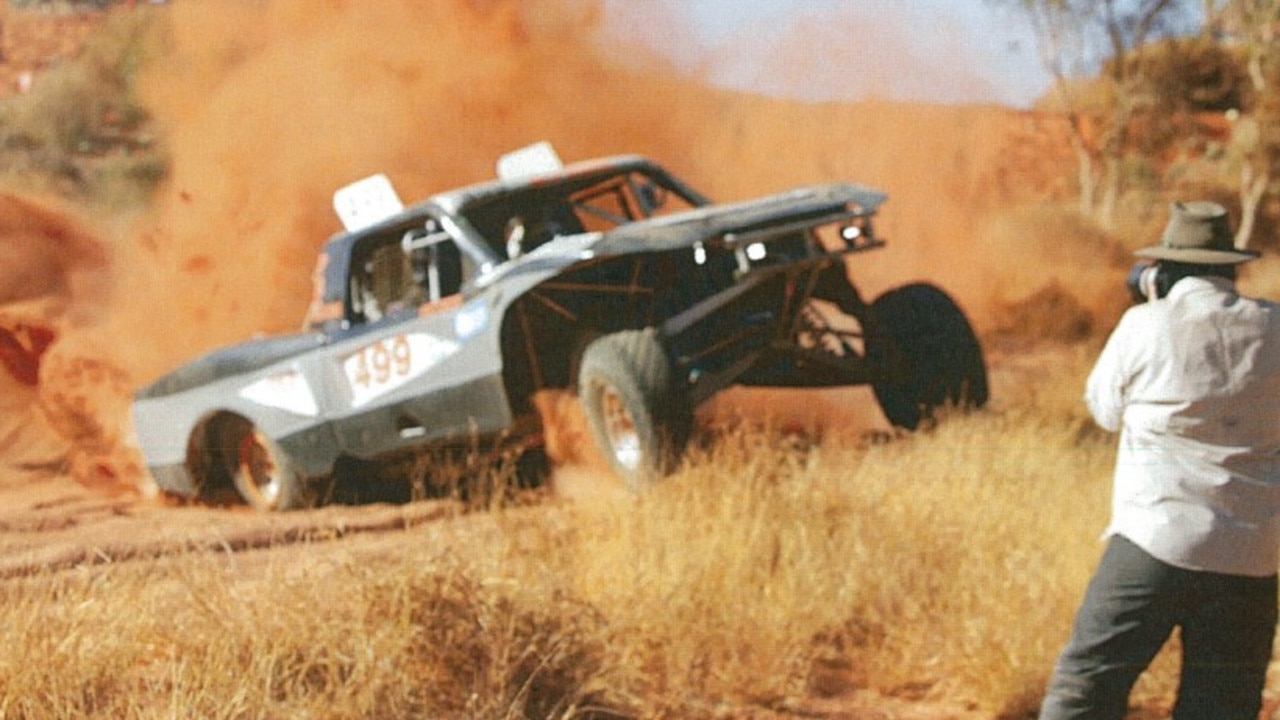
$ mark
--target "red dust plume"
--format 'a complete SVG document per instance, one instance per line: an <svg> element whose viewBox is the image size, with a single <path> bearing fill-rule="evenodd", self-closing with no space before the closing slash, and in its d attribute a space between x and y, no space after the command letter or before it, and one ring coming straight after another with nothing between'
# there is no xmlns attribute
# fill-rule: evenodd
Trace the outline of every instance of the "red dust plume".
<svg viewBox="0 0 1280 720"><path fill-rule="evenodd" d="M956 295L982 330L994 326L990 314L1006 299L993 286L1026 295L1036 283L1003 281L1026 276L1037 261L1035 251L1011 258L993 224L1007 208L1045 195L1066 159L1055 151L1056 121L998 107L875 102L808 104L715 90L657 63L642 68L597 43L598 8L585 2L496 0L341 2L226 0L216 3L180 2L161 7L169 31L145 78L144 95L171 152L171 173L150 211L123 230L96 239L38 205L9 197L0 206L1 247L24 248L0 270L1 303L23 303L38 288L53 288L50 308L0 318L0 353L5 353L7 404L49 418L56 437L37 444L63 448L64 463L84 482L136 483L142 478L127 427L130 390L201 352L257 334L297 330L310 296L309 276L316 250L339 226L329 206L333 189L372 172L387 172L406 199L489 176L499 153L547 139L569 160L614 153L647 153L720 199L734 199L802 184L847 179L874 185L891 194L879 224L891 247L857 261L851 272L868 298L901 282L931 278ZM838 417L868 419L855 396L831 396L822 402ZM34 358L42 358L38 385L28 385Z"/></svg>

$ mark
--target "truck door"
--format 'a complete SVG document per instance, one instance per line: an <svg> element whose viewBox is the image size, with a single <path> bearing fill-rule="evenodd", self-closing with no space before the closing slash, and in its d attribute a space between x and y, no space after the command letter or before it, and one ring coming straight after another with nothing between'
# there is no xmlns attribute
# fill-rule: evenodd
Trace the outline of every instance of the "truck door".
<svg viewBox="0 0 1280 720"><path fill-rule="evenodd" d="M449 438L465 439L470 432L493 433L512 421L501 381L500 354L491 332L476 332L474 316L485 309L483 296L464 304L461 288L474 272L475 265L448 233L429 229L412 231L395 240L372 241L369 248L355 248L348 294L354 333L335 353L337 382L348 400L341 417L335 418L334 429L346 452L361 458Z"/></svg>

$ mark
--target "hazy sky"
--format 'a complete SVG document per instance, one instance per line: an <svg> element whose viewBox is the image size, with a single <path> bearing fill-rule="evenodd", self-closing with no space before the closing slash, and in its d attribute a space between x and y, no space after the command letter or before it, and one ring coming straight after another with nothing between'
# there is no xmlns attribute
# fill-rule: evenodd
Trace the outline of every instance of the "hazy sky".
<svg viewBox="0 0 1280 720"><path fill-rule="evenodd" d="M606 0L606 17L611 33L656 52L720 85L811 100L850 99L872 95L893 99L947 102L993 102L1024 107L1044 92L1047 82L1025 20L1015 12L997 8L985 0Z"/></svg>

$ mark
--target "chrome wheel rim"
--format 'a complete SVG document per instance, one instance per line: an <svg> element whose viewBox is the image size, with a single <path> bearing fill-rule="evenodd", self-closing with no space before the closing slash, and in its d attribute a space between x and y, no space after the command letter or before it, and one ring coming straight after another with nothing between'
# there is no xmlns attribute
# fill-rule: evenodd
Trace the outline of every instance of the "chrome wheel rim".
<svg viewBox="0 0 1280 720"><path fill-rule="evenodd" d="M604 424L604 429L613 458L619 466L629 471L633 471L639 468L642 456L640 439L634 418L628 409L625 400L615 388L604 386L600 392L601 413Z"/></svg>
<svg viewBox="0 0 1280 720"><path fill-rule="evenodd" d="M264 506L274 506L280 497L281 485L277 462L271 448L270 441L263 437L260 431L255 430L242 436L238 452L238 474L248 482L242 483L244 490L255 493Z"/></svg>

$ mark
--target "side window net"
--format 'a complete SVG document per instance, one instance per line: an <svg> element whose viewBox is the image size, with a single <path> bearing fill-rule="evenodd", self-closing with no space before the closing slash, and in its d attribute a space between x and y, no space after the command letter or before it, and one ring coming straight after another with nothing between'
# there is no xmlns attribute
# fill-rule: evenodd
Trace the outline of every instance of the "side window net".
<svg viewBox="0 0 1280 720"><path fill-rule="evenodd" d="M371 249L353 265L350 293L352 322L370 324L390 315L416 311L423 304L435 302L460 293L466 275L463 253L446 233L425 234L420 231L412 231L396 242L385 240Z"/></svg>

